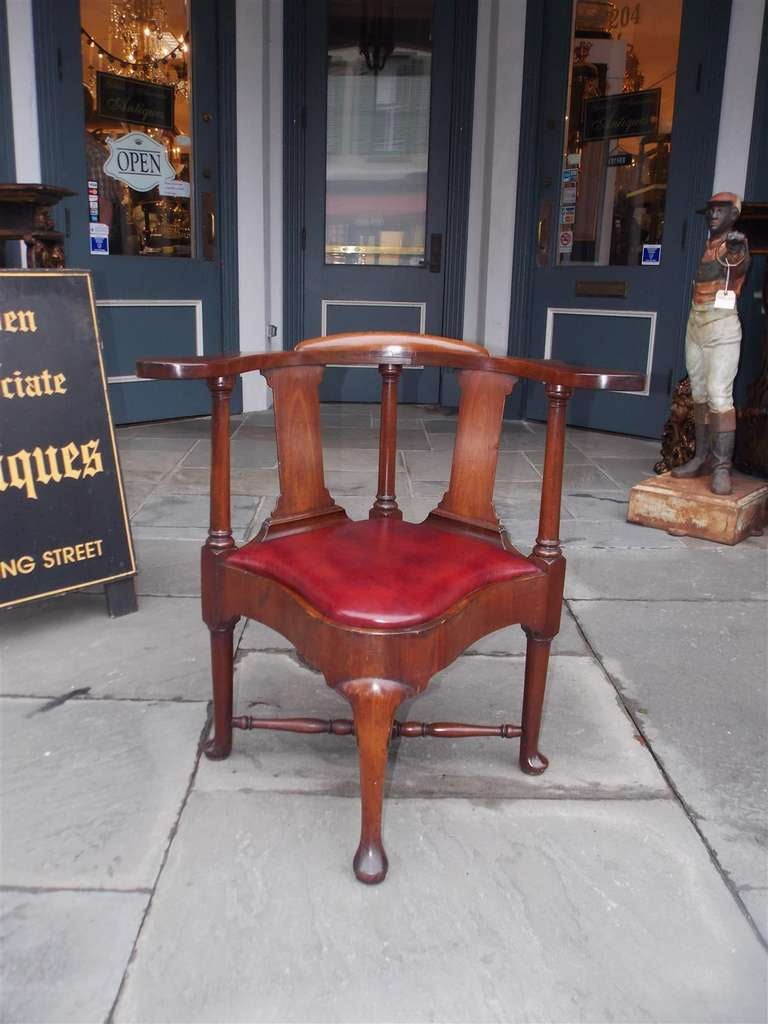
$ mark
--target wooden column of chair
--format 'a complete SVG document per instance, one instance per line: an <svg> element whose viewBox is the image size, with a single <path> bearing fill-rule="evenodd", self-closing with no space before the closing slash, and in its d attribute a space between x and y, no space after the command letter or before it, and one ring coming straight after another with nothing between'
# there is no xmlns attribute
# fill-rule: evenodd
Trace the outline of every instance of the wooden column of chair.
<svg viewBox="0 0 768 1024"><path fill-rule="evenodd" d="M162 379L208 379L213 397L211 497L211 530L203 552L203 617L211 633L215 733L204 750L210 758L225 758L231 750L233 728L356 736L359 752L361 788L361 835L352 865L359 881L378 883L386 876L387 860L380 831L388 745L392 737L520 737L519 763L523 771L537 775L548 767L538 746L550 645L559 628L565 565L558 540L567 401L575 387L642 391L643 375L573 367L551 361L495 358L480 346L452 339L374 333L311 339L290 352L248 356L142 361L138 375ZM403 366L449 366L460 370L461 399L449 487L438 505L420 525L404 522L396 498L397 383ZM325 364L377 365L383 380L378 487L368 519L352 522L326 489L323 471L318 388ZM425 690L431 678L482 636L517 622L528 635L521 725L399 721L394 717L401 702ZM238 617L248 616L282 632L352 707L353 719L271 718L232 714L232 636ZM229 515L229 398L235 374L261 370L273 391L280 487L275 509L255 539L238 548L232 538ZM549 404L539 528L534 549L528 558L513 548L493 508L493 491L505 400L520 376L544 382Z"/></svg>
<svg viewBox="0 0 768 1024"><path fill-rule="evenodd" d="M224 759L230 754L232 743L232 713L233 631L239 616L222 619L216 581L219 561L235 547L231 529L230 486L230 400L235 377L228 375L209 379L208 384L212 397L210 517L208 536L201 555L203 618L210 630L214 711L214 735L205 745L205 754L212 759Z"/></svg>
<svg viewBox="0 0 768 1024"><path fill-rule="evenodd" d="M382 378L382 394L380 420L380 432L378 474L378 487L375 501L368 518L395 518L401 520L403 517L396 500L397 418L397 392L398 382L402 371L400 366L383 364L378 368Z"/></svg>

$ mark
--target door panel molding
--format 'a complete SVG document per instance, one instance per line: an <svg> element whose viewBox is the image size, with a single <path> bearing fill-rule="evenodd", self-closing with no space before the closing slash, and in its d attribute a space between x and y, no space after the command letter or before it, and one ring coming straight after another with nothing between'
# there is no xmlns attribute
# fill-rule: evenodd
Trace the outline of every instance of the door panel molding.
<svg viewBox="0 0 768 1024"><path fill-rule="evenodd" d="M327 333L327 313L329 306L377 307L384 308L414 308L419 310L419 333L425 333L426 317L426 302L385 300L357 300L335 299L321 299L321 336L325 337Z"/></svg>
<svg viewBox="0 0 768 1024"><path fill-rule="evenodd" d="M649 320L646 363L644 371L646 375L646 386L643 391L633 392L613 392L617 393L645 397L649 397L656 336L657 312L650 310L616 310L558 307L547 307L546 318L544 358L549 359L553 357L552 353L554 341L554 319L556 315L585 315L605 317L634 318L645 318Z"/></svg>
<svg viewBox="0 0 768 1024"><path fill-rule="evenodd" d="M204 348L203 319L203 304L202 299L104 299L95 301L95 307L100 308L123 308L182 307L194 307L195 343L194 355L202 357L205 353ZM146 383L147 378L140 378L135 375L115 375L107 378L109 384L120 383Z"/></svg>

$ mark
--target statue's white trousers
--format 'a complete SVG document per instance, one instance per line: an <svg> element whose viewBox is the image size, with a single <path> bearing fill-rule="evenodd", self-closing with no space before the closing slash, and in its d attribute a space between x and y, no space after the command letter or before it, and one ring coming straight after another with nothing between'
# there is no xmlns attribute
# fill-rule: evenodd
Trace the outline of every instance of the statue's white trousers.
<svg viewBox="0 0 768 1024"><path fill-rule="evenodd" d="M735 310L717 309L710 305L692 305L687 323L685 341L686 366L690 380L692 395L694 403L707 403L712 411L718 413L727 412L733 408L733 384L738 368L742 332L739 317Z"/></svg>

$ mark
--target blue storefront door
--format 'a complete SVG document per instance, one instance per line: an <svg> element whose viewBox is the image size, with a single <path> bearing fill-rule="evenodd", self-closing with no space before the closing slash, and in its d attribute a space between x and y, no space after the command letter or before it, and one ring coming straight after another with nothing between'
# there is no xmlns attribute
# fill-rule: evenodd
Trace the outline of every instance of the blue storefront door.
<svg viewBox="0 0 768 1024"><path fill-rule="evenodd" d="M232 2L168 0L154 8L138 0L116 7L97 0L48 0L35 12L46 25L38 40L53 39L57 52L40 77L55 73L55 89L41 89L45 180L71 188L78 194L66 203L66 265L92 271L114 420L123 423L208 413L210 406L206 385L143 381L134 377L137 357L220 353L224 348L237 349L235 302L230 298L235 248L233 237L221 237L222 219L235 222L221 206L231 168L222 166L220 155L227 124L222 121L221 82L235 79L221 74L219 55L225 35L234 31Z"/></svg>
<svg viewBox="0 0 768 1024"><path fill-rule="evenodd" d="M570 424L658 437L668 412L670 392L678 374L683 373L683 333L690 297L690 283L704 237L703 219L695 214L710 195L730 5L712 0L646 0L623 4L567 4L559 0L536 0L528 5L527 47L541 54L538 101L522 136L535 140L535 183L525 235L517 234L521 253L530 268L527 318L529 354L595 366L642 371L649 377L645 394L577 393L569 405ZM543 419L547 410L542 388L529 389L526 415Z"/></svg>

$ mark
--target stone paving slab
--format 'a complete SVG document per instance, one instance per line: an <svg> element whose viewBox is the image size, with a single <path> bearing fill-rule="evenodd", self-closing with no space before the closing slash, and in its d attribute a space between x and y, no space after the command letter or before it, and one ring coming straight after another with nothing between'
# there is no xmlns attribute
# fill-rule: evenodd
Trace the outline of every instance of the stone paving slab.
<svg viewBox="0 0 768 1024"><path fill-rule="evenodd" d="M197 443L196 438L167 436L160 434L149 436L136 435L128 433L124 428L117 428L116 437L121 458L124 453L141 452L164 451L178 452L179 459Z"/></svg>
<svg viewBox="0 0 768 1024"><path fill-rule="evenodd" d="M195 765L198 741L206 718L205 705L77 700L45 710L45 703L23 699L0 700L0 723L3 737L0 812L3 821L0 842L3 885L33 887L152 888Z"/></svg>
<svg viewBox="0 0 768 1024"><path fill-rule="evenodd" d="M658 459L659 453L643 458L612 458L599 455L592 455L593 459L597 462L603 472L607 474L619 487L629 489L642 480L655 475L653 469L654 464Z"/></svg>
<svg viewBox="0 0 768 1024"><path fill-rule="evenodd" d="M2 994L0 1021L11 1024L91 1024L106 1020L118 991L149 896L141 893L93 892L32 892L0 891L0 987Z"/></svg>
<svg viewBox="0 0 768 1024"><path fill-rule="evenodd" d="M626 490L599 490L575 488L562 494L562 508L571 517L593 521L602 520L626 522L628 506L628 496Z"/></svg>
<svg viewBox="0 0 768 1024"><path fill-rule="evenodd" d="M210 516L210 504L208 496L163 494L152 496L145 504L133 521L134 526L155 526L171 528L188 527L208 528ZM257 513L260 501L259 497L233 495L230 504L232 527L241 529L247 527Z"/></svg>
<svg viewBox="0 0 768 1024"><path fill-rule="evenodd" d="M768 597L768 566L764 553L739 545L733 548L713 547L711 551L702 550L695 559L683 544L679 549L575 550L569 554L565 583L565 597L579 600L605 599L668 600L689 600L693 601L730 600L737 596L751 600L765 601ZM644 625L638 624L638 631L647 643L650 639Z"/></svg>
<svg viewBox="0 0 768 1024"><path fill-rule="evenodd" d="M615 482L596 464L589 465L569 464L564 467L563 474L563 488L566 493L570 490L597 490L606 489L616 486Z"/></svg>
<svg viewBox="0 0 768 1024"><path fill-rule="evenodd" d="M200 568L201 543L196 540L141 540L136 543L136 553L139 572L136 581L137 592L140 597L151 596L199 597L201 591Z"/></svg>
<svg viewBox="0 0 768 1024"><path fill-rule="evenodd" d="M165 487L157 489L146 499L137 513L132 516L132 533L135 540L195 540L201 543L207 539L210 516L210 503L208 489L203 493L173 493L170 489L174 487L175 476L170 476L165 482ZM250 527L262 504L261 496L232 494L230 503L233 539L240 544L247 538Z"/></svg>
<svg viewBox="0 0 768 1024"><path fill-rule="evenodd" d="M180 463L186 457L184 451L162 449L148 450L138 450L130 449L121 451L120 457L121 467L126 476L133 476L140 473L154 473L160 478Z"/></svg>
<svg viewBox="0 0 768 1024"><path fill-rule="evenodd" d="M564 462L565 466L578 465L593 465L595 464L591 458L570 443L566 443L565 450L565 457ZM542 442L542 447L535 450L525 450L526 458L536 467L540 470L543 468L545 454ZM541 438L543 443L543 434Z"/></svg>
<svg viewBox="0 0 768 1024"><path fill-rule="evenodd" d="M133 483L124 487L124 492L128 509L129 517L134 516L148 497L154 490L154 484L150 484L140 485Z"/></svg>
<svg viewBox="0 0 768 1024"><path fill-rule="evenodd" d="M607 519L594 521L569 518L561 520L560 531L561 544L567 559L570 551L579 548L593 549L608 548L683 548L682 538L671 537L666 531L650 530L635 524ZM513 545L527 554L532 549L538 530L538 520L517 520L512 518L507 525Z"/></svg>
<svg viewBox="0 0 768 1024"><path fill-rule="evenodd" d="M272 441L241 440L239 434L230 441L230 467L247 469L260 468L274 468L277 464L276 447L273 434ZM209 440L200 440L185 457L182 464L184 468L202 468L209 469L211 464L211 444Z"/></svg>
<svg viewBox="0 0 768 1024"><path fill-rule="evenodd" d="M208 700L210 696L210 648L208 632L201 619L199 598L140 597L138 612L115 619L108 618L102 595L70 595L43 603L24 606L0 614L0 691L4 694L57 697L83 687L90 687L90 696L176 700Z"/></svg>
<svg viewBox="0 0 768 1024"><path fill-rule="evenodd" d="M492 793L495 797L630 796L668 796L667 786L617 700L614 690L593 660L558 655L551 662L542 734L542 749L550 758L550 769L538 779L522 774L517 765L519 741L496 739L405 739L393 744L387 789L394 795L482 796ZM201 762L196 785L200 788L328 792L347 796L358 792L358 763L356 747L351 737L311 736L253 731L235 734L235 752L226 763ZM399 719L493 723L520 722L524 659L474 656L462 658L434 678L427 693L400 708ZM239 713L270 717L308 716L326 718L351 718L350 706L327 687L322 677L301 665L287 654L250 652L238 661L236 703Z"/></svg>
<svg viewBox="0 0 768 1024"><path fill-rule="evenodd" d="M611 602L576 602L575 611L589 639L625 697L631 703L652 746L736 886L768 887L768 699L768 621L765 605L758 602L714 602L697 604L694 612L688 602ZM628 615L643 623L642 632L624 628Z"/></svg>
<svg viewBox="0 0 768 1024"><path fill-rule="evenodd" d="M660 447L660 441L638 438L612 433L601 432L589 429L569 428L567 432L567 441L593 458L603 455L616 458L648 458L655 462L659 459Z"/></svg>
<svg viewBox="0 0 768 1024"><path fill-rule="evenodd" d="M142 423L133 425L121 426L117 432L118 438L129 437L145 437L186 438L192 440L210 438L211 424L210 416L203 416L187 419L181 419ZM242 416L236 415L230 418L230 434L234 433L243 421Z"/></svg>
<svg viewBox="0 0 768 1024"><path fill-rule="evenodd" d="M230 475L230 491L233 496L258 496L279 494L279 483L277 469L249 469L233 468ZM191 494L204 495L207 501L210 491L210 470L203 468L189 468L182 466L165 479L156 489L156 494Z"/></svg>
<svg viewBox="0 0 768 1024"><path fill-rule="evenodd" d="M764 939L768 942L768 886L751 890L740 889L739 895Z"/></svg>
<svg viewBox="0 0 768 1024"><path fill-rule="evenodd" d="M559 1022L648 1021L745 1024L765 1020L765 954L678 806L668 801L610 802L389 801L385 807L390 873L383 886L369 888L354 881L349 863L357 840L359 813L357 800L244 793L192 793L152 905L115 1016L115 1022L334 1022Z"/></svg>

